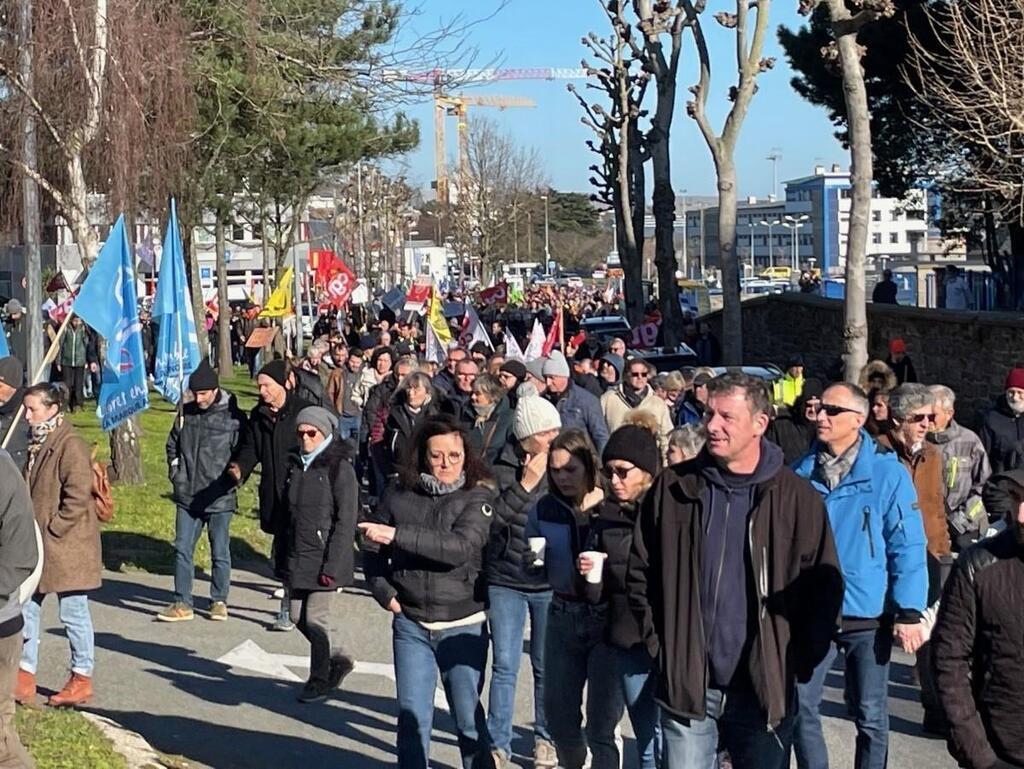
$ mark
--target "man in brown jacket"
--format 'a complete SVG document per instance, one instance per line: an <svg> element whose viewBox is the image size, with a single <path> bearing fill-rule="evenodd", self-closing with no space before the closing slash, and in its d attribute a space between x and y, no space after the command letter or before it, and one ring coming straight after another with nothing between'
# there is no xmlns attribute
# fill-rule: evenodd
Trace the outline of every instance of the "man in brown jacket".
<svg viewBox="0 0 1024 769"><path fill-rule="evenodd" d="M634 536L627 577L628 601L642 628L648 651L659 659L656 698L662 709L664 769L714 766L720 739L736 765L751 769L782 769L788 767L794 720L796 680L807 680L828 650L838 622L844 591L835 546L822 499L812 486L784 465L781 450L763 438L770 419L771 398L763 381L743 374L726 374L709 382L706 447L696 459L666 468L644 498Z"/></svg>

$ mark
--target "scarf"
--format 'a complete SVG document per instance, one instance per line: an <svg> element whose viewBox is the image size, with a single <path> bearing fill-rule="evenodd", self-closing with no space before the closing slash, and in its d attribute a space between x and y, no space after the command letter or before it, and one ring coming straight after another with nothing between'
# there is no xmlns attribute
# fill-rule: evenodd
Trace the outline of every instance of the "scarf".
<svg viewBox="0 0 1024 769"><path fill-rule="evenodd" d="M485 405L472 404L476 415L477 424L485 422L489 419L494 412L497 406L497 402Z"/></svg>
<svg viewBox="0 0 1024 769"><path fill-rule="evenodd" d="M834 456L827 448L823 448L817 452L815 466L812 477L827 487L830 491L834 490L850 471L857 457L861 443L861 439L859 436L855 443L851 446L838 457Z"/></svg>
<svg viewBox="0 0 1024 769"><path fill-rule="evenodd" d="M47 421L30 426L31 430L30 443L28 449L28 461L26 470L30 472L43 445L48 437L58 426L62 424L64 417L63 413L59 412Z"/></svg>
<svg viewBox="0 0 1024 769"><path fill-rule="evenodd" d="M462 488L465 483L465 475L463 471L454 482L447 484L440 481L434 476L428 473L421 473L419 480L420 488L431 496L440 496L452 493Z"/></svg>
<svg viewBox="0 0 1024 769"><path fill-rule="evenodd" d="M333 436L327 436L323 442L309 453L300 452L300 458L302 462L304 471L308 470L313 461L328 447L332 440Z"/></svg>
<svg viewBox="0 0 1024 769"><path fill-rule="evenodd" d="M621 391L624 399L631 408L638 408L647 395L649 387L645 385L642 389L635 389L623 382L621 387Z"/></svg>

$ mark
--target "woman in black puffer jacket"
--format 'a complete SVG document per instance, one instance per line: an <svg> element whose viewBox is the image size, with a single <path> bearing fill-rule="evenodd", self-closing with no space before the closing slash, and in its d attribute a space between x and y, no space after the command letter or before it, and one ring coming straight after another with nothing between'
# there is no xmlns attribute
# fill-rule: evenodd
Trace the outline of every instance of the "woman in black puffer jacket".
<svg viewBox="0 0 1024 769"><path fill-rule="evenodd" d="M399 385L392 397L385 428L383 473L389 479L394 478L410 453L414 434L419 425L427 418L437 413L438 408L435 390L429 376L422 372L414 372L407 375Z"/></svg>
<svg viewBox="0 0 1024 769"><path fill-rule="evenodd" d="M322 407L308 406L296 415L299 450L292 454L286 492L289 514L285 560L290 599L290 615L311 646L310 678L299 697L303 703L323 700L355 666L352 660L332 639L331 617L338 591L353 580L353 546L357 513L358 483L351 462L351 449L333 433L338 418Z"/></svg>
<svg viewBox="0 0 1024 769"><path fill-rule="evenodd" d="M393 649L399 710L397 744L399 769L427 769L436 681L439 671L456 727L464 769L489 756L489 741L480 700L489 644L485 608L486 587L482 578L483 555L493 517L493 490L487 473L459 423L445 414L426 419L414 435L413 448L397 479L388 486L370 521L358 524L367 542L364 566L372 593L381 606L393 613Z"/></svg>

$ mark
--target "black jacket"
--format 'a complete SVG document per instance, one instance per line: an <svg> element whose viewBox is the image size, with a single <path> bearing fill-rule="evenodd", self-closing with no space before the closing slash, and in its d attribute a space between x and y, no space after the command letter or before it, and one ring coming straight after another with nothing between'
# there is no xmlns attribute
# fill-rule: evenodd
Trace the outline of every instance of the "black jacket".
<svg viewBox="0 0 1024 769"><path fill-rule="evenodd" d="M593 517L585 549L606 553L607 557L603 566L602 579L599 584L585 583L586 597L593 604L606 603L609 611L607 630L607 640L611 645L627 650L635 645L644 643L643 630L629 606L626 583L627 571L638 509L635 503L624 504L607 498L597 509Z"/></svg>
<svg viewBox="0 0 1024 769"><path fill-rule="evenodd" d="M890 368L896 376L898 384L919 382L916 371L909 356L905 355L900 362L893 361L890 355L885 362Z"/></svg>
<svg viewBox="0 0 1024 769"><path fill-rule="evenodd" d="M184 404L179 415L175 417L165 448L174 503L197 514L207 514L236 511L237 506L235 483L225 471L247 426L247 417L238 407L235 395L224 389L219 389L218 400L205 410L200 409L194 401Z"/></svg>
<svg viewBox="0 0 1024 769"><path fill-rule="evenodd" d="M27 458L27 452L30 436L30 430L25 413L22 409L18 425L13 431L6 448L19 471L24 470ZM19 388L7 403L0 405L0 443L5 439L15 417L21 408L23 401L23 390Z"/></svg>
<svg viewBox="0 0 1024 769"><path fill-rule="evenodd" d="M994 523L1000 520L1006 520L1010 516L1015 516L1017 511L1013 496L1010 492L1016 487L1024 488L1024 467L990 476L982 490L982 500L989 522Z"/></svg>
<svg viewBox="0 0 1024 769"><path fill-rule="evenodd" d="M746 562L748 587L758 610L745 664L754 692L764 710L767 725L774 728L791 711L795 680L806 681L827 652L839 619L844 589L834 542L823 501L810 484L783 466L773 477L755 487L748 527ZM710 460L705 451L694 460L665 468L644 498L634 536L626 580L630 605L642 626L648 650L658 657L660 672L656 688L656 699L675 717L704 719L709 672L700 598L705 516L701 500L707 484L700 470Z"/></svg>
<svg viewBox="0 0 1024 769"><path fill-rule="evenodd" d="M330 590L350 584L353 580L355 527L358 507L358 482L351 463L351 451L344 442L335 437L304 471L301 458L297 449L292 453L287 484L287 496L289 515L286 564L288 586L298 590ZM333 584L326 586L319 584L320 574L331 577Z"/></svg>
<svg viewBox="0 0 1024 769"><path fill-rule="evenodd" d="M440 411L453 417L462 424L467 431L471 430L475 422L476 416L471 400L471 394L462 392L456 386L452 392L443 399L440 407Z"/></svg>
<svg viewBox="0 0 1024 769"><path fill-rule="evenodd" d="M999 759L1015 766L1024 766L1024 731L1020 727L1020 715L1024 707L1024 682L1020 661L1024 656L1024 615L1021 611L1021 596L1024 592L1024 550L1016 539L1016 525L992 538L979 541L960 555L946 584L931 642L935 684L950 727L948 740L950 752L960 765L969 769L989 769Z"/></svg>
<svg viewBox="0 0 1024 769"><path fill-rule="evenodd" d="M572 380L575 384L590 392L600 399L604 391L600 380L593 374L583 374L573 373Z"/></svg>
<svg viewBox="0 0 1024 769"><path fill-rule="evenodd" d="M473 422L467 434L468 440L488 466L493 464L511 437L514 413L507 399L503 397L498 402L490 417L484 423Z"/></svg>
<svg viewBox="0 0 1024 769"><path fill-rule="evenodd" d="M277 535L285 532L287 527L287 512L285 490L289 466L289 454L297 446L296 429L296 419L298 412L311 404L289 392L282 410L274 414L264 403L257 404L250 413L247 428L243 433L234 460L241 470L243 483L253 471L258 463L261 467L259 490L259 508L261 529L265 532Z"/></svg>
<svg viewBox="0 0 1024 769"><path fill-rule="evenodd" d="M791 465L797 462L807 454L816 436L816 426L787 409L784 413L780 413L770 424L765 434L765 438L778 446L783 452L785 465Z"/></svg>
<svg viewBox="0 0 1024 769"><path fill-rule="evenodd" d="M389 413L392 398L399 384L396 373L392 371L380 382L369 390L362 412L359 440L360 445L368 441L373 444L379 443L385 439L385 427Z"/></svg>
<svg viewBox="0 0 1024 769"><path fill-rule="evenodd" d="M413 447L412 438L415 431L426 417L436 414L437 408L435 401L425 403L418 414L414 415L402 404L394 404L390 407L385 428L384 450L381 471L389 478L399 472Z"/></svg>
<svg viewBox="0 0 1024 769"><path fill-rule="evenodd" d="M989 458L993 474L1016 469L1024 464L1024 415L1015 415L1008 405L1004 394L997 399L995 406L983 416L978 434Z"/></svg>
<svg viewBox="0 0 1024 769"><path fill-rule="evenodd" d="M369 519L396 527L395 537L390 545L364 552L364 569L374 597L386 609L392 598L397 598L404 614L416 622L452 621L466 618L486 608L486 587L482 575L483 554L494 512L492 490L482 485L435 496L418 486L413 489L404 488L396 481L388 487Z"/></svg>
<svg viewBox="0 0 1024 769"><path fill-rule="evenodd" d="M296 379L295 394L301 399L312 405L323 407L337 416L337 411L333 402L327 395L322 380L318 374L296 366L292 371Z"/></svg>
<svg viewBox="0 0 1024 769"><path fill-rule="evenodd" d="M491 468L497 484L497 492L494 504L495 512L491 526L486 555L486 575L489 584L529 591L540 591L549 589L542 569L527 569L527 554L529 549L525 530L530 509L547 491L547 478L546 473L531 492L527 492L520 484L524 454L518 442L509 442L503 448Z"/></svg>
<svg viewBox="0 0 1024 769"><path fill-rule="evenodd" d="M876 284L873 290L872 297L872 303L897 304L898 287L895 281L883 279Z"/></svg>

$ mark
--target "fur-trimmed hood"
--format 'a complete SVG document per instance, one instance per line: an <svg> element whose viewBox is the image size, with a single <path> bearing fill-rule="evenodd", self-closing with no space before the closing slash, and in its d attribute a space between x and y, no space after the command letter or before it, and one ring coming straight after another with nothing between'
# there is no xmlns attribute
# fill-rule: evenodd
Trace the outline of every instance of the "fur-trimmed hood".
<svg viewBox="0 0 1024 769"><path fill-rule="evenodd" d="M872 389L868 381L874 376L883 375L885 378L885 390L893 390L898 384L896 375L893 371L884 361L876 359L868 362L861 371L859 376L858 383L861 388L867 393Z"/></svg>

